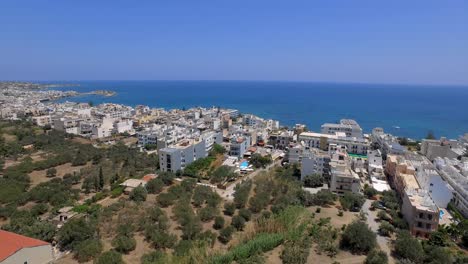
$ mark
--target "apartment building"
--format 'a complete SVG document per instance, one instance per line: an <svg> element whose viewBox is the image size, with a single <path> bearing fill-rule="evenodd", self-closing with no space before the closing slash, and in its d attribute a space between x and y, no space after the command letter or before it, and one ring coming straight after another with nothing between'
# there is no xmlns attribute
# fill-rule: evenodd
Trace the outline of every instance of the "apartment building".
<svg viewBox="0 0 468 264"><path fill-rule="evenodd" d="M143 131L137 132L138 146L153 145L157 145L158 141L158 137L162 136L161 135L161 133L156 132L158 131L153 131L152 130L148 131Z"/></svg>
<svg viewBox="0 0 468 264"><path fill-rule="evenodd" d="M424 139L421 144L421 150L420 152L430 160L434 160L435 158L440 157L456 158L463 155L465 148L456 140L449 140L443 137L438 140L434 140Z"/></svg>
<svg viewBox="0 0 468 264"><path fill-rule="evenodd" d="M232 136L230 142L230 147L229 154L230 156L234 156L240 158L242 158L247 151L248 147L250 147L250 137L246 136Z"/></svg>
<svg viewBox="0 0 468 264"><path fill-rule="evenodd" d="M377 127L372 130L372 142L377 144L380 148L382 150L382 154L386 155L388 154L397 155L401 155L405 153L406 152L406 148L405 147L400 145L397 138L390 134L386 134L383 129L384 128Z"/></svg>
<svg viewBox="0 0 468 264"><path fill-rule="evenodd" d="M73 134L78 135L80 134L79 127L80 119L64 117L60 117L62 118L53 119L53 128L57 130L65 132L69 134Z"/></svg>
<svg viewBox="0 0 468 264"><path fill-rule="evenodd" d="M438 207L432 198L429 191L422 189L416 178L416 168L404 156L390 155L387 158L386 172L391 180L391 181L402 200L402 213L410 228L410 231L413 235L427 237L431 231L437 230L439 221L439 211Z"/></svg>
<svg viewBox="0 0 468 264"><path fill-rule="evenodd" d="M35 116L31 117L32 123L38 126L44 127L42 126L51 125L52 123L52 119L50 115L43 115L39 116Z"/></svg>
<svg viewBox="0 0 468 264"><path fill-rule="evenodd" d="M380 150L376 150L368 150L367 157L367 161L368 173L371 178L374 177L378 179L385 179L383 164L382 154Z"/></svg>
<svg viewBox="0 0 468 264"><path fill-rule="evenodd" d="M208 155L206 149L204 140L200 140L186 139L172 146L160 149L159 153L160 171L170 171L175 173L178 171L183 171L186 167L188 165L198 159L206 157Z"/></svg>
<svg viewBox="0 0 468 264"><path fill-rule="evenodd" d="M205 146L207 154L212 148L214 144L221 144L223 140L223 137L221 132L215 131L208 131L203 133L202 133L201 137L205 142Z"/></svg>
<svg viewBox="0 0 468 264"><path fill-rule="evenodd" d="M341 132L345 133L347 137L351 137L362 138L363 136L363 131L359 124L354 120L350 119L341 119L339 123L326 123L321 126L321 133L324 134L334 135L337 132Z"/></svg>
<svg viewBox="0 0 468 264"><path fill-rule="evenodd" d="M328 176L330 173L330 161L331 161L329 153L318 149L307 149L300 152L300 159L299 157L296 159L300 160L301 168L301 181L308 175L316 174ZM298 148L293 148L293 150L298 150Z"/></svg>
<svg viewBox="0 0 468 264"><path fill-rule="evenodd" d="M335 134L328 134L309 132L302 132L298 138L298 142L302 142L306 147L313 148L317 148L328 152L330 144L334 144L338 145L345 146L348 152L355 154L366 155L368 150L370 147L370 143L367 139L363 138L351 137L346 136L346 133L342 132L335 132Z"/></svg>
<svg viewBox="0 0 468 264"><path fill-rule="evenodd" d="M461 159L463 160L437 157L434 161L436 168L442 177L449 185L453 193L453 202L457 209L462 213L464 217L468 217L468 159Z"/></svg>
<svg viewBox="0 0 468 264"><path fill-rule="evenodd" d="M330 151L331 159L329 163L331 179L330 186L331 191L341 195L347 192L359 193L361 190L360 178L351 168L350 159L344 146L339 146Z"/></svg>
<svg viewBox="0 0 468 264"><path fill-rule="evenodd" d="M428 238L430 233L437 230L439 223L439 210L438 208L427 191L421 189L409 187L405 191L402 197L402 206L401 211L405 220L407 221L411 234L415 236L424 237Z"/></svg>

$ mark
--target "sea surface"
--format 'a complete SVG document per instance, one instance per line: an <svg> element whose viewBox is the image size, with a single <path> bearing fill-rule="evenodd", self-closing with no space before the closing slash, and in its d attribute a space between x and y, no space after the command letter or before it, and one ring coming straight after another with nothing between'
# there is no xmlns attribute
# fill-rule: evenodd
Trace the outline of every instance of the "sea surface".
<svg viewBox="0 0 468 264"><path fill-rule="evenodd" d="M298 123L306 124L313 131L320 131L321 124L328 122L337 122L343 118L354 118L363 128L366 133L370 133L373 127L383 127L385 131L396 135L417 139L425 137L432 130L436 137L445 136L453 139L468 132L468 87L454 86L414 86L398 85L292 82L242 81L74 81L69 83L80 84L76 87L60 87L51 89L84 91L103 90L111 90L118 93L115 97L92 96L82 96L65 99L69 101L101 103L110 102L134 106L140 104L168 109L201 106L207 107L214 106L239 109L243 113L250 113L266 118L279 120L281 125L293 126ZM63 82L48 82L52 83L65 83Z"/></svg>

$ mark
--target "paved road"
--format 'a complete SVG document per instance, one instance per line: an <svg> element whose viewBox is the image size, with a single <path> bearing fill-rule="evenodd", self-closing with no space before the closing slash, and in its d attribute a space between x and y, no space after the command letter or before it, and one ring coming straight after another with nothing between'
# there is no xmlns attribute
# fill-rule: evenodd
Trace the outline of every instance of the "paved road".
<svg viewBox="0 0 468 264"><path fill-rule="evenodd" d="M377 235L377 242L381 250L382 250L386 253L389 258L389 262L390 264L394 264L396 262L395 261L391 254L391 249L389 245L391 241L390 240L389 238L379 235L378 231L379 227L379 223L375 220L379 218L377 218L377 214L378 210L372 211L370 210L371 204L374 201L370 200L366 200L362 208L362 212L363 212L367 214L367 223L372 231L374 231Z"/></svg>

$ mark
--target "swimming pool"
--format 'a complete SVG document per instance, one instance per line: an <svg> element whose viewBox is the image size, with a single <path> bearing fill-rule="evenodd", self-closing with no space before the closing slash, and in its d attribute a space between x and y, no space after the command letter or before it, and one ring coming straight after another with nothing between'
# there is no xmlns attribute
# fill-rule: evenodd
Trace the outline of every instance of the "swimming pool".
<svg viewBox="0 0 468 264"><path fill-rule="evenodd" d="M442 220L444 214L445 214L443 210L440 210L439 215L440 220Z"/></svg>
<svg viewBox="0 0 468 264"><path fill-rule="evenodd" d="M248 168L249 163L247 162L249 161L244 161L240 163L239 167L240 169L244 169Z"/></svg>

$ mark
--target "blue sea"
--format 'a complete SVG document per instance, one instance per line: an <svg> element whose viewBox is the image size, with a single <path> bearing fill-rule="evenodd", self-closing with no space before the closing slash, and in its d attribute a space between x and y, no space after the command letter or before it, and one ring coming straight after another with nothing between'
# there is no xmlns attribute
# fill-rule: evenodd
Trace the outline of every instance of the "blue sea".
<svg viewBox="0 0 468 264"><path fill-rule="evenodd" d="M321 124L328 122L336 122L343 118L356 119L368 134L375 127L382 127L392 134L416 139L425 137L431 129L437 137L443 136L455 138L468 131L468 87L454 86L411 86L401 85L289 82L249 81L74 81L69 83L79 84L79 87L61 87L52 89L85 91L100 90L112 90L118 93L115 97L85 96L65 99L70 101L87 102L91 101L96 104L104 102L111 102L135 106L139 104L169 109L202 106L206 107L215 106L238 109L243 113L251 113L266 118L278 119L281 125L292 126L297 123L304 123L313 131L319 131Z"/></svg>

